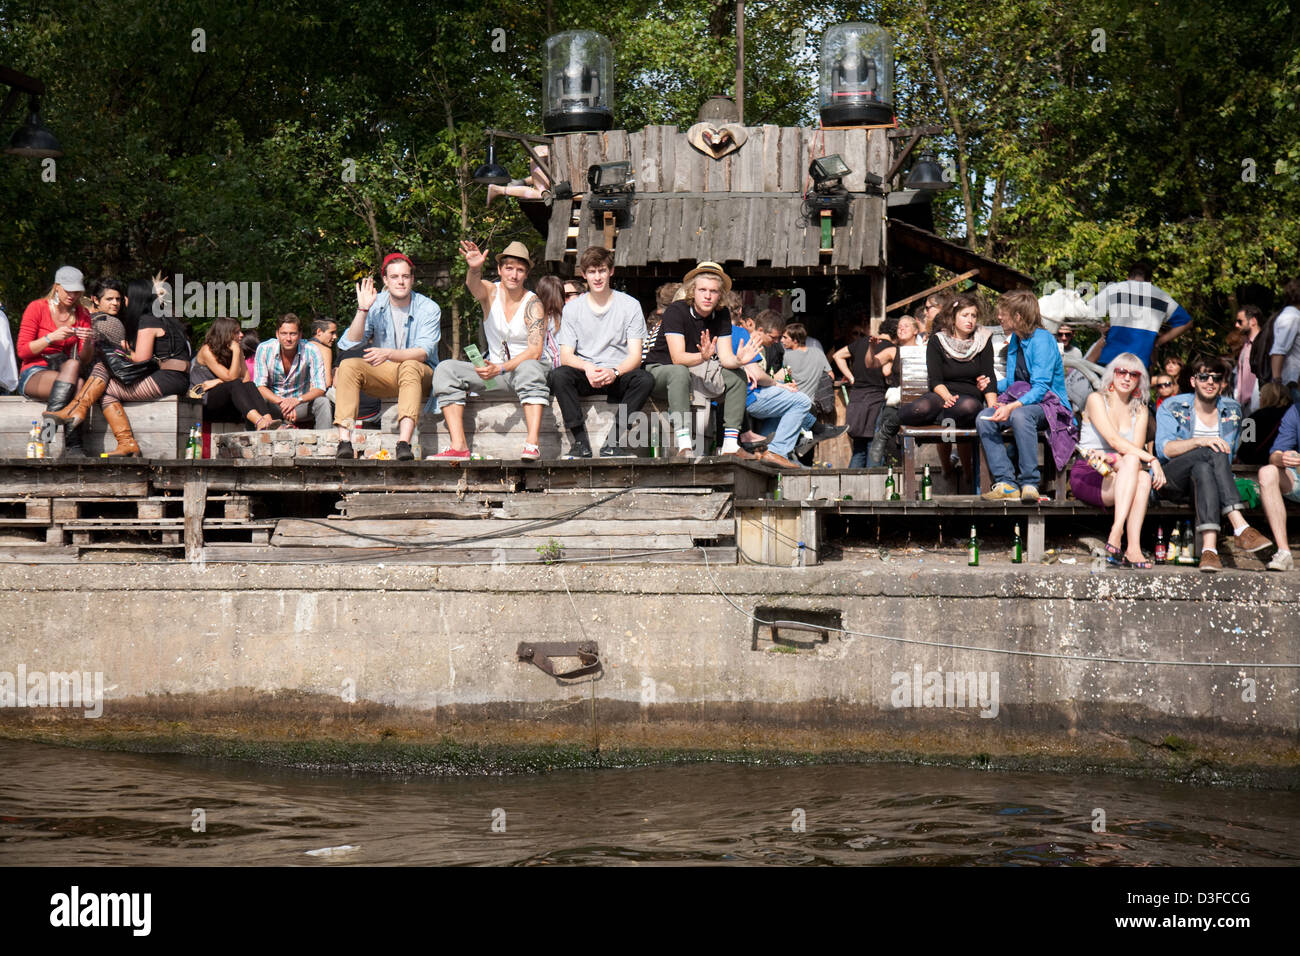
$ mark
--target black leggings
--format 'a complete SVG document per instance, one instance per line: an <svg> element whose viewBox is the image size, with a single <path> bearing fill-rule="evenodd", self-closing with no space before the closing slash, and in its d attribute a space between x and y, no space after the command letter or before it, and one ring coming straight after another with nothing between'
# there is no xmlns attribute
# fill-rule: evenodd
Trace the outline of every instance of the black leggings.
<svg viewBox="0 0 1300 956"><path fill-rule="evenodd" d="M249 381L232 381L223 383L207 391L203 417L208 421L245 422L250 411L256 412L259 416L271 414L278 418L278 408L273 412L259 390Z"/></svg>
<svg viewBox="0 0 1300 956"><path fill-rule="evenodd" d="M951 408L944 408L944 401L937 393L930 391L920 398L900 406L898 410L899 423L905 426L922 426L936 424L945 424L945 419L951 419L955 428L973 428L976 417L985 406L982 400L966 395L957 395L957 402Z"/></svg>

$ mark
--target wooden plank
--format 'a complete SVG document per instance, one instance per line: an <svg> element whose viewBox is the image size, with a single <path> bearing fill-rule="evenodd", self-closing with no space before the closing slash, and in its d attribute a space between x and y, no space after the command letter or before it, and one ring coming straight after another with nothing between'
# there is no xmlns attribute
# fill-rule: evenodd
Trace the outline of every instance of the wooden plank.
<svg viewBox="0 0 1300 956"><path fill-rule="evenodd" d="M354 520L334 518L320 520L285 518L278 522L273 542L279 545L304 544L368 542L357 546L371 546L396 541L404 545L414 542L430 543L489 535L502 537L539 538L586 537L591 536L637 538L662 536L666 533L704 538L730 534L730 520L677 520L667 528L662 521L650 519L618 519L606 520L578 518L551 523L539 528L536 521L517 519L470 520L452 519L372 519ZM386 539L377 543L374 538Z"/></svg>
<svg viewBox="0 0 1300 956"><path fill-rule="evenodd" d="M600 162L610 162L630 159L629 138L628 130L613 129L599 137L603 150L603 158ZM632 169L635 177L637 168L634 162Z"/></svg>
<svg viewBox="0 0 1300 956"><path fill-rule="evenodd" d="M186 561L195 562L201 559L203 548L203 520L206 509L207 485L201 478L195 477L184 484L184 544Z"/></svg>
<svg viewBox="0 0 1300 956"><path fill-rule="evenodd" d="M728 188L730 154L720 159L715 159L697 153L704 165L706 175L705 186L706 191L716 193L726 192Z"/></svg>
<svg viewBox="0 0 1300 956"><path fill-rule="evenodd" d="M657 263L661 258L661 252L664 242L664 237L671 212L671 208L674 204L672 200L659 199L651 202L651 217L648 227L643 262L648 263Z"/></svg>
<svg viewBox="0 0 1300 956"><path fill-rule="evenodd" d="M463 496L448 492L421 492L388 494L360 493L348 494L336 506L346 519L375 518L470 518L497 515L501 514L499 504L504 495L487 496L482 493Z"/></svg>
<svg viewBox="0 0 1300 956"><path fill-rule="evenodd" d="M673 191L676 166L676 139L685 137L676 127L668 126L654 126L657 133L654 156L660 168L659 181L661 190L667 192Z"/></svg>
<svg viewBox="0 0 1300 956"><path fill-rule="evenodd" d="M735 156L736 162L733 167L731 189L736 192L763 192L763 127L759 126L746 127L747 139L745 144Z"/></svg>
<svg viewBox="0 0 1300 956"><path fill-rule="evenodd" d="M882 268L886 265L885 246L883 242L885 207L885 200L880 197L864 197L865 216L872 227L863 233L863 245L859 260L861 268Z"/></svg>
<svg viewBox="0 0 1300 956"><path fill-rule="evenodd" d="M652 226L654 209L659 203L654 200L637 200L633 206L634 220L630 228L621 230L619 234L619 263L630 266L644 265L646 261L646 251Z"/></svg>
<svg viewBox="0 0 1300 956"><path fill-rule="evenodd" d="M843 180L845 187L851 192L859 192L865 189L866 185L865 173L869 171L870 160L867 151L867 131L862 129L840 131L843 141L841 148L841 154L852 171L850 175Z"/></svg>
<svg viewBox="0 0 1300 956"><path fill-rule="evenodd" d="M53 498L80 497L88 495L107 495L118 494L124 497L143 497L149 492L147 479L131 480L115 480L108 478L96 478L83 473L69 474L66 470L52 471L30 469L24 474L7 474L0 476L0 494L22 494Z"/></svg>
<svg viewBox="0 0 1300 956"><path fill-rule="evenodd" d="M628 137L628 158L632 165L636 191L640 193L657 191L657 170L655 164L647 163L645 155L645 141L649 133L647 129L629 132Z"/></svg>
<svg viewBox="0 0 1300 956"><path fill-rule="evenodd" d="M545 255L546 260L552 262L561 261L564 257L567 241L567 233L571 217L573 204L572 200L556 200L553 205L549 223Z"/></svg>
<svg viewBox="0 0 1300 956"><path fill-rule="evenodd" d="M775 192L781 190L780 135L780 127L773 125L765 125L761 127L763 136L762 147L762 191L769 192Z"/></svg>
<svg viewBox="0 0 1300 956"><path fill-rule="evenodd" d="M519 494L505 500L499 513L503 519L526 519L551 518L585 506L582 517L588 519L615 519L631 515L644 519L688 519L712 521L725 517L732 497L729 492L717 491L704 495L688 495L646 491L633 492L602 503L609 493L583 491L565 494ZM665 526L663 530L676 530L676 526Z"/></svg>
<svg viewBox="0 0 1300 956"><path fill-rule="evenodd" d="M763 213L765 206L764 200L750 199L744 200L745 216L743 226L742 260L745 267L756 267L764 236L770 229L770 223L765 222Z"/></svg>
<svg viewBox="0 0 1300 956"><path fill-rule="evenodd" d="M283 548L222 543L207 545L204 559L209 563L230 563L331 564L344 560L350 565L374 563L424 565L497 564L541 564L541 559L534 548L423 548L407 551L391 548L354 548L308 547ZM565 564L580 564L587 559L596 564L634 563L703 565L705 551L710 566L736 563L738 550L733 546L693 546L679 550L666 550L661 553L645 553L645 549L565 548L561 561ZM29 563L48 561L51 549L12 548L16 562ZM56 551L58 561L65 562L76 555L76 548L67 548ZM0 562L8 560L5 549L0 549ZM20 556L25 549L33 552L31 557Z"/></svg>
<svg viewBox="0 0 1300 956"><path fill-rule="evenodd" d="M791 253L787 260L789 264L795 266L817 266L821 261L821 239L820 222L815 225L802 229L791 245Z"/></svg>
<svg viewBox="0 0 1300 956"><path fill-rule="evenodd" d="M658 232L658 238L653 255L647 258L652 262L666 262L675 263L677 259L676 252L683 227L684 203L669 200L666 204L666 215L662 215L663 227Z"/></svg>
<svg viewBox="0 0 1300 956"><path fill-rule="evenodd" d="M802 150L802 141L801 130L782 127L779 132L780 144L778 157L779 167L779 191L802 191L804 186L804 177L800 165Z"/></svg>
<svg viewBox="0 0 1300 956"><path fill-rule="evenodd" d="M679 133L673 137L674 168L673 183L673 191L682 192L701 191L701 187L695 184L694 175L696 168L695 159L703 159L698 152L692 148L684 133ZM667 151L667 142L664 149Z"/></svg>
<svg viewBox="0 0 1300 956"><path fill-rule="evenodd" d="M76 559L77 551L76 547L41 544L25 545L7 544L0 547L0 563L19 563L24 564L47 563L65 564Z"/></svg>
<svg viewBox="0 0 1300 956"><path fill-rule="evenodd" d="M451 534L427 531L403 533L391 526L403 523L398 521L341 522L336 529L313 526L297 519L283 519L272 536L272 546L287 548L302 546L318 547L373 548L377 546L436 547L443 545L527 549L543 546L552 539L563 547L643 548L647 550L692 547L693 539L690 533L657 533L635 534L593 533L588 532L568 534L556 528L544 529L533 534L513 534L498 527L506 521L454 523L475 525L473 532ZM711 533L699 533L694 536L703 539L732 536L734 525L731 520L716 523L720 529ZM427 528L432 522L415 522ZM515 522L522 526L534 522ZM354 526L365 525L366 530Z"/></svg>

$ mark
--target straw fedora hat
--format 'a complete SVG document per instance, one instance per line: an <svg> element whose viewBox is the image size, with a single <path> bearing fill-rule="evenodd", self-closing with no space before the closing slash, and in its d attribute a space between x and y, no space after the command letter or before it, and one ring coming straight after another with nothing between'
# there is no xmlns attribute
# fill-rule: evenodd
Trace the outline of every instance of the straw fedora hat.
<svg viewBox="0 0 1300 956"><path fill-rule="evenodd" d="M732 281L720 264L712 261L702 261L685 275L682 281L684 286L697 276L702 274L716 276L721 280L724 292L731 291Z"/></svg>
<svg viewBox="0 0 1300 956"><path fill-rule="evenodd" d="M533 264L527 248L521 241L513 241L500 253L495 256L495 260L499 268L503 258L510 257L516 258L526 262L531 271Z"/></svg>

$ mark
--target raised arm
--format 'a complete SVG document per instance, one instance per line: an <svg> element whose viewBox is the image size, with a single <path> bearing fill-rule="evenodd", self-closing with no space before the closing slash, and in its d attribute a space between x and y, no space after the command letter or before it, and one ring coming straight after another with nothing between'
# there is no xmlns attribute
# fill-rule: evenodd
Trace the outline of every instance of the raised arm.
<svg viewBox="0 0 1300 956"><path fill-rule="evenodd" d="M833 353L832 358L846 380L853 384L855 380L848 363L851 358L851 354L848 346L844 346Z"/></svg>
<svg viewBox="0 0 1300 956"><path fill-rule="evenodd" d="M460 250L466 262L468 268L466 280L466 287L474 298L486 309L490 308L493 289L493 285L482 279L481 271L486 259L487 251L480 251L475 243L464 240L460 244Z"/></svg>

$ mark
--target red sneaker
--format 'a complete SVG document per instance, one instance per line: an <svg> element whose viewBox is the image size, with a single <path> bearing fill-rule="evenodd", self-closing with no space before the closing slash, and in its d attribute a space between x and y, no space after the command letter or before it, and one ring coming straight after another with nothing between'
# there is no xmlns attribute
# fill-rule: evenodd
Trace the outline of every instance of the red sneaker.
<svg viewBox="0 0 1300 956"><path fill-rule="evenodd" d="M438 454L426 457L426 460L443 461L464 461L471 459L471 453L469 449L458 449L448 448Z"/></svg>

